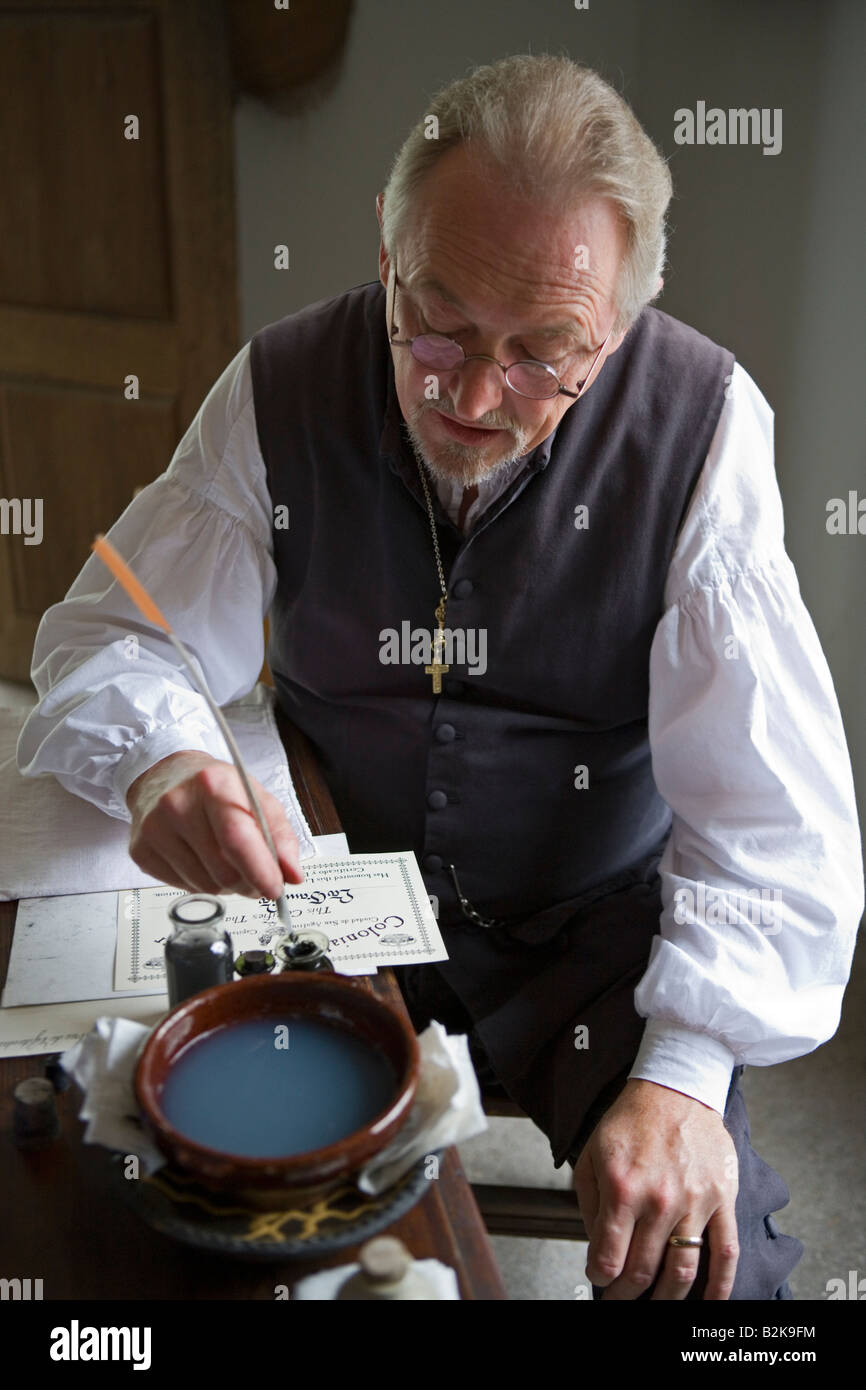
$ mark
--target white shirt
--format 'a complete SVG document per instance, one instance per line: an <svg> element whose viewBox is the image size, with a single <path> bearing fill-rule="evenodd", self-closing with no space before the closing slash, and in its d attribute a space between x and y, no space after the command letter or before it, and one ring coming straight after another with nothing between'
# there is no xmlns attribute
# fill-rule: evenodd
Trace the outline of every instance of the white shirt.
<svg viewBox="0 0 866 1390"><path fill-rule="evenodd" d="M518 459L496 469L492 477L482 478L476 485L479 493L467 509L463 521L463 534L469 535L483 512L503 493L525 465L525 459ZM463 499L464 488L462 484L452 480L434 477L433 481L443 508L457 527L459 523L459 514Z"/></svg>
<svg viewBox="0 0 866 1390"><path fill-rule="evenodd" d="M782 507L773 466L772 411L751 378L738 364L666 578L665 609L651 646L649 732L656 784L673 812L673 828L660 867L664 908L647 969L635 993L636 1008L648 1021L631 1075L681 1091L723 1113L733 1065L770 1065L808 1053L835 1033L864 899L863 872L851 769L832 679L783 543ZM253 688L264 658L263 622L277 589L272 542L273 510L258 442L247 345L239 352L209 393L165 472L136 497L107 534L202 663L216 700L223 705ZM17 757L23 775L54 774L66 789L128 821L125 793L139 775L170 752L198 748L224 758L224 748L203 698L191 687L170 643L145 625L99 559L91 555L64 601L45 612L35 642L31 675L41 700L22 727ZM467 529L510 481L511 469L484 485L467 516ZM462 488L439 486L443 504L456 520ZM771 907L743 908L749 888L766 890Z"/></svg>

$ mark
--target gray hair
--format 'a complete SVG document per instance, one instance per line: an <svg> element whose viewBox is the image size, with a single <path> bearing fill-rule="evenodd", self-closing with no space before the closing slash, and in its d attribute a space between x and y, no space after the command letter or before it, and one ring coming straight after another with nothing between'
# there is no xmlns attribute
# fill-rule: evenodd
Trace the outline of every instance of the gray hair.
<svg viewBox="0 0 866 1390"><path fill-rule="evenodd" d="M617 206L628 240L616 290L618 314L614 331L625 331L658 291L666 250L665 214L673 191L668 165L621 96L594 71L561 55L511 55L450 83L436 94L421 123L414 125L393 162L384 195L381 232L391 258L404 236L419 187L432 166L452 147L467 140L481 156L487 169L517 195L553 209L565 209L584 194L608 196Z"/></svg>

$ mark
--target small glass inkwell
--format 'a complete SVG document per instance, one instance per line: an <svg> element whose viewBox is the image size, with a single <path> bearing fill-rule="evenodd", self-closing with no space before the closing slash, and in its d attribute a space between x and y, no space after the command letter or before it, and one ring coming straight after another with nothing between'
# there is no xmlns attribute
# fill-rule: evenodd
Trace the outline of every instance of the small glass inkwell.
<svg viewBox="0 0 866 1390"><path fill-rule="evenodd" d="M190 996L210 987L232 982L234 954L230 936L222 924L225 908L218 898L203 894L190 894L174 900L169 908L172 930L165 946L165 955L169 1003L172 1008Z"/></svg>
<svg viewBox="0 0 866 1390"><path fill-rule="evenodd" d="M334 967L327 954L330 943L328 935L313 929L303 929L282 935L274 944L273 953L280 967L280 972L301 970L308 971L333 971Z"/></svg>
<svg viewBox="0 0 866 1390"><path fill-rule="evenodd" d="M262 949L249 949L237 957L234 963L234 971L242 979L252 975L266 974L274 970L276 963L274 955L269 951Z"/></svg>

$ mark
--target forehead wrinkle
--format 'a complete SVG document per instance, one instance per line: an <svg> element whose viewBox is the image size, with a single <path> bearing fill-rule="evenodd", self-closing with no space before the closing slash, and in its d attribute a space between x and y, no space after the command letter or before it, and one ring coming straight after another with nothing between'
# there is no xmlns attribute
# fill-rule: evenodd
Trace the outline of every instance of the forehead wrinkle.
<svg viewBox="0 0 866 1390"><path fill-rule="evenodd" d="M582 347L586 345L587 335L583 327L576 318L570 318L556 323L542 326L527 326L514 330L512 337L533 337L551 341L558 339L567 339L577 346ZM424 273L412 276L411 272L406 280L411 292L430 292L454 307L468 319L469 312L459 299L454 295L434 276ZM577 292L585 294L590 286L582 285ZM468 327L475 328L476 324L470 323Z"/></svg>
<svg viewBox="0 0 866 1390"><path fill-rule="evenodd" d="M522 274L515 268L506 268L505 273L513 288L513 293L523 289L525 299L530 303L537 299L539 288L568 305L575 299L588 295L593 298L605 296L605 287L599 274L588 266L571 270L567 278L562 273L563 267L552 267L549 272L553 278L561 274L561 279L552 278L547 281L540 281L537 264L533 262L528 265L528 273ZM404 279L406 284L422 289L431 289L462 312L469 313L462 301L435 276L421 267L416 270L409 269ZM473 283L485 288L495 297L502 297L488 266L475 264L471 261L463 268Z"/></svg>
<svg viewBox="0 0 866 1390"><path fill-rule="evenodd" d="M475 312L435 276L441 273L477 303L485 294L496 316L534 314L559 322L567 314L585 339L591 339L617 290L623 235L615 207L599 194L580 198L567 208L547 204L530 207L488 168L483 149L468 142L448 151L433 169L413 209L412 228L404 249L406 275L411 284L428 283L470 321ZM574 265L578 245L590 251L590 265Z"/></svg>

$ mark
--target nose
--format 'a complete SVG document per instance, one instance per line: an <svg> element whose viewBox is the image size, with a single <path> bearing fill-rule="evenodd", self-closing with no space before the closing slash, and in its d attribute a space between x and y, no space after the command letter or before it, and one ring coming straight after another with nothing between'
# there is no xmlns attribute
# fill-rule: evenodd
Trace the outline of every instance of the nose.
<svg viewBox="0 0 866 1390"><path fill-rule="evenodd" d="M503 395L506 385L503 371L495 362L484 359L473 358L464 362L461 368L451 373L448 383L448 393L453 404L454 412L464 421L474 422L484 416L501 408Z"/></svg>

